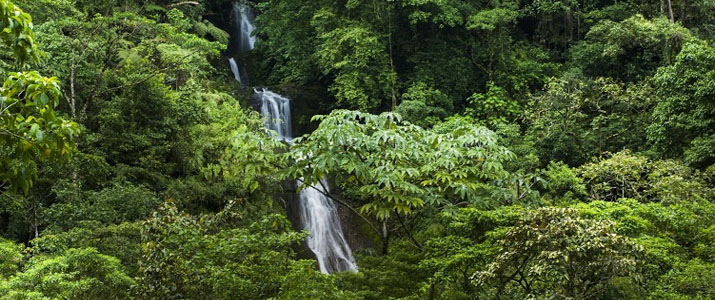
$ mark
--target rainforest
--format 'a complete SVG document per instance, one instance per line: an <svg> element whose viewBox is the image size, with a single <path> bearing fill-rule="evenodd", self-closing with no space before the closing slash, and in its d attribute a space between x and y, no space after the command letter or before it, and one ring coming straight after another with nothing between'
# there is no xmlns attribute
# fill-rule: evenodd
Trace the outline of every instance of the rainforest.
<svg viewBox="0 0 715 300"><path fill-rule="evenodd" d="M678 300L715 300L715 0L0 0L0 300L123 300L127 299L296 300L584 300L589 299Z"/></svg>

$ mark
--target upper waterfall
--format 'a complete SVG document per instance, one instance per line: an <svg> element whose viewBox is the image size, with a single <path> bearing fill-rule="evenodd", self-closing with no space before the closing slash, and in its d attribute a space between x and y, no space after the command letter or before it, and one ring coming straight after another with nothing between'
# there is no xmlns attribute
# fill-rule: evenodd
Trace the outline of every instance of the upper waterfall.
<svg viewBox="0 0 715 300"><path fill-rule="evenodd" d="M252 8L243 2L235 2L231 14L231 20L233 27L234 25L232 40L232 46L237 52L241 53L250 51L254 49L256 38L252 34L255 29L254 23L254 14Z"/></svg>

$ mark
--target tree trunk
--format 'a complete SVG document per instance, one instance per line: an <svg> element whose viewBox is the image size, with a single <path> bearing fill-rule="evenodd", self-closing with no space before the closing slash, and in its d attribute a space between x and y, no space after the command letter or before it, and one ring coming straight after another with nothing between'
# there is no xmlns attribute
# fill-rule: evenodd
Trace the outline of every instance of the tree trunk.
<svg viewBox="0 0 715 300"><path fill-rule="evenodd" d="M38 205L40 205L36 203L32 203L32 214L33 215L29 218L31 219L29 223L30 223L31 229L34 233L34 238L38 238L39 236L39 228Z"/></svg>
<svg viewBox="0 0 715 300"><path fill-rule="evenodd" d="M436 295L436 291L435 284L433 283L430 284L429 300L434 300Z"/></svg>
<svg viewBox="0 0 715 300"><path fill-rule="evenodd" d="M74 55L74 49L73 51L72 62L70 78L70 108L73 120L78 121L77 119L76 110L76 101L75 82L77 65L76 64L76 59Z"/></svg>
<svg viewBox="0 0 715 300"><path fill-rule="evenodd" d="M386 255L388 254L389 244L389 232L387 228L387 221L383 219L382 224L382 255Z"/></svg>
<svg viewBox="0 0 715 300"><path fill-rule="evenodd" d="M81 121L77 118L76 109L76 90L75 86L77 65L77 59L76 59L74 47L71 44L70 48L72 49L72 61L70 79L70 97L69 102L72 118L76 123ZM77 188L78 186L78 167L73 164L72 169L71 177L74 187ZM75 141L75 146L78 147L79 141Z"/></svg>
<svg viewBox="0 0 715 300"><path fill-rule="evenodd" d="M388 42L389 48L390 66L393 74L396 74L393 55L392 35L391 16L391 11L389 7L387 16L388 22ZM391 107L391 111L395 111L397 104L397 99L396 82L396 78L391 78L391 96L392 100Z"/></svg>
<svg viewBox="0 0 715 300"><path fill-rule="evenodd" d="M671 0L665 0L666 2L666 7L667 5L669 19L671 23L674 23L674 18L672 6Z"/></svg>

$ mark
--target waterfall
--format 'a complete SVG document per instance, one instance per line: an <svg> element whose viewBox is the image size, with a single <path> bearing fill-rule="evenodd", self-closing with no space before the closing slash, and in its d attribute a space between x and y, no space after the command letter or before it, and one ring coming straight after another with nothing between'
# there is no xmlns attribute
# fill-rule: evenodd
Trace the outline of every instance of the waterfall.
<svg viewBox="0 0 715 300"><path fill-rule="evenodd" d="M337 208L333 202L325 196L327 192L327 182L323 181L319 187L308 187L299 192L299 211L301 215L301 224L305 230L309 231L310 235L307 240L308 246L316 256L319 265L320 271L326 274L343 271L357 271L357 266L351 250L344 237ZM290 143L292 139L290 99L264 88L262 89L254 89L256 96L261 102L261 113L266 122L266 128L277 132L276 138ZM298 180L298 184L303 183Z"/></svg>
<svg viewBox="0 0 715 300"><path fill-rule="evenodd" d="M327 183L324 179L321 186L305 188L299 194L300 202L301 222L303 227L311 233L307 240L308 246L315 254L317 258L321 272L327 274L338 271L349 271L353 272L357 271L357 266L350 248L345 240L336 207L332 200L328 199L324 194L328 192L323 187L328 188Z"/></svg>
<svg viewBox="0 0 715 300"><path fill-rule="evenodd" d="M229 60L230 68L232 72L234 75L235 80L239 82L239 83L243 83L242 82L239 69L236 61L234 58L230 58Z"/></svg>
<svg viewBox="0 0 715 300"><path fill-rule="evenodd" d="M233 39L233 45L238 52L247 52L253 50L256 39L251 33L256 29L253 23L254 19L253 12L251 7L242 2L235 2L231 13L233 26L234 26L234 35L236 35Z"/></svg>
<svg viewBox="0 0 715 300"><path fill-rule="evenodd" d="M248 52L254 49L256 38L252 34L255 29L255 27L253 23L254 19L252 8L243 2L234 2L231 14L231 24L233 27L229 51L233 53L243 53ZM229 59L230 68L235 78L239 83L243 84L238 63L236 61L234 57Z"/></svg>
<svg viewBox="0 0 715 300"><path fill-rule="evenodd" d="M319 187L308 187L299 192L299 211L301 215L301 226L310 232L307 243L312 252L316 255L320 271L326 274L343 271L357 272L357 266L350 248L345 239L341 226L337 208L333 202L324 195L329 191L327 183L324 179ZM291 144L292 138L292 127L290 100L265 88L258 89L254 88L255 96L261 102L261 114L265 120L265 127L277 133L276 138ZM249 6L241 2L235 2L231 13L234 30L234 34L232 38L232 46L238 53L247 52L253 50L256 39L251 35L255 28L253 24L253 12ZM235 79L242 83L239 67L235 59L230 57L229 63ZM298 181L299 186L302 181Z"/></svg>
<svg viewBox="0 0 715 300"><path fill-rule="evenodd" d="M264 88L260 90L254 89L257 98L261 100L261 115L266 119L266 128L275 131L278 139L288 142L292 141L291 118L291 112L289 99Z"/></svg>

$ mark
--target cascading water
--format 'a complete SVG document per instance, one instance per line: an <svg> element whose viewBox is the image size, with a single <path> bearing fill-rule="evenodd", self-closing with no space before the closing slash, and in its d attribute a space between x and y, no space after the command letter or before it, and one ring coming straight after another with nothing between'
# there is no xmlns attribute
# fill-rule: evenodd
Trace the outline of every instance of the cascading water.
<svg viewBox="0 0 715 300"><path fill-rule="evenodd" d="M253 23L254 17L251 7L242 2L235 2L232 9L231 16L231 23L233 27L231 45L231 50L238 53L248 52L254 49L256 37L251 35L255 29L255 27ZM229 58L229 64L235 79L240 83L243 84L243 80L241 78L239 65L234 58Z"/></svg>
<svg viewBox="0 0 715 300"><path fill-rule="evenodd" d="M349 271L353 272L357 271L357 266L350 248L345 240L335 204L325 196L328 186L324 179L320 186L302 189L299 195L300 199L301 222L304 228L311 233L307 240L308 246L316 255L319 265L320 271L326 274L342 271Z"/></svg>
<svg viewBox="0 0 715 300"><path fill-rule="evenodd" d="M264 88L260 90L254 89L256 95L261 102L261 114L265 119L267 128L276 132L278 139L288 142L292 141L291 119L290 100L278 94Z"/></svg>
<svg viewBox="0 0 715 300"><path fill-rule="evenodd" d="M335 272L347 271L356 272L357 266L350 248L345 239L341 226L337 208L333 202L326 197L328 186L324 179L319 187L309 187L300 191L299 196L300 202L301 226L310 232L307 243L312 252L316 255L321 272L327 274ZM261 101L261 115L266 119L266 128L276 132L278 139L290 143L292 140L290 99L264 88L254 89L256 97ZM238 52L247 52L253 50L256 38L250 34L256 29L253 23L253 13L249 6L241 2L236 2L233 7L232 14L232 19L235 29L232 44L233 49ZM239 67L235 59L230 57L229 63L235 79L242 83Z"/></svg>
<svg viewBox="0 0 715 300"><path fill-rule="evenodd" d="M234 28L234 34L236 34L238 38L233 38L234 46L238 52L247 52L253 50L255 45L256 37L251 35L255 29L255 27L253 23L254 17L251 7L242 2L235 2L232 11L232 21Z"/></svg>
<svg viewBox="0 0 715 300"><path fill-rule="evenodd" d="M235 80L239 82L239 83L243 83L242 82L239 69L236 61L234 58L230 58L229 61L230 68L231 70L234 75Z"/></svg>

